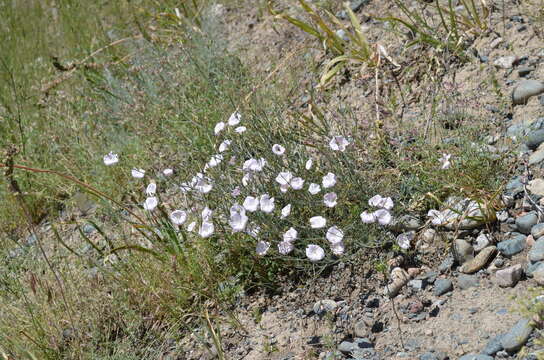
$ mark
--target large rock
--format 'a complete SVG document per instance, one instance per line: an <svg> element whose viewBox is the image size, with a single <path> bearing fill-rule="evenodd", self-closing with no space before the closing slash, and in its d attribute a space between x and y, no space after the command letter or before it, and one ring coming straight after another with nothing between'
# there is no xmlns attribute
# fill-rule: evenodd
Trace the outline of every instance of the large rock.
<svg viewBox="0 0 544 360"><path fill-rule="evenodd" d="M533 211L517 218L515 222L518 230L519 232L527 235L531 233L531 230L533 226L537 224L538 220L538 217L537 212Z"/></svg>
<svg viewBox="0 0 544 360"><path fill-rule="evenodd" d="M528 185L527 188L531 193L540 196L544 196L544 179L540 178L536 178L538 179L531 180Z"/></svg>
<svg viewBox="0 0 544 360"><path fill-rule="evenodd" d="M494 360L494 358L490 356L482 354L466 354L468 355L463 355L463 356L458 359L460 360Z"/></svg>
<svg viewBox="0 0 544 360"><path fill-rule="evenodd" d="M526 104L529 99L534 96L544 93L544 83L536 80L522 80L514 89L512 93L512 100L514 105Z"/></svg>
<svg viewBox="0 0 544 360"><path fill-rule="evenodd" d="M496 256L497 250L495 246L491 246L485 248L473 259L469 261L461 266L460 271L467 274L475 273L487 265Z"/></svg>
<svg viewBox="0 0 544 360"><path fill-rule="evenodd" d="M516 265L497 271L495 275L496 277L496 282L499 286L504 287L514 287L521 278L523 274L523 270L521 264L516 264Z"/></svg>
<svg viewBox="0 0 544 360"><path fill-rule="evenodd" d="M502 241L497 244L497 248L503 255L507 256L511 256L517 254L525 249L526 241L526 236L522 234L517 233L513 233L508 239Z"/></svg>
<svg viewBox="0 0 544 360"><path fill-rule="evenodd" d="M544 286L544 267L540 266L532 273L534 279L538 285Z"/></svg>
<svg viewBox="0 0 544 360"><path fill-rule="evenodd" d="M435 281L435 283L433 293L433 295L438 296L442 295L452 290L453 290L453 285L451 280L449 279L439 279Z"/></svg>
<svg viewBox="0 0 544 360"><path fill-rule="evenodd" d="M504 334L501 343L503 347L507 352L512 353L517 352L527 341L530 335L533 330L530 320L526 319L521 319L512 327L508 333Z"/></svg>
<svg viewBox="0 0 544 360"><path fill-rule="evenodd" d="M529 260L534 263L534 262L538 262L544 260L544 237L540 237L535 243L532 248L529 252L528 257L529 255Z"/></svg>

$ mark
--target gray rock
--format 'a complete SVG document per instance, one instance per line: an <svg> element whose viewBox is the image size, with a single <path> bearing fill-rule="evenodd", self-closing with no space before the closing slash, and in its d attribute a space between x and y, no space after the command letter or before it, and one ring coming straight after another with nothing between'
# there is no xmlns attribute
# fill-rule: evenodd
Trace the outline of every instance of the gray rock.
<svg viewBox="0 0 544 360"><path fill-rule="evenodd" d="M512 93L512 100L514 105L526 104L529 98L540 94L544 93L544 83L536 80L522 80L514 89Z"/></svg>
<svg viewBox="0 0 544 360"><path fill-rule="evenodd" d="M413 279L415 280L410 280L408 283L408 285L416 290L421 290L425 288L426 284L426 283L424 280L420 279Z"/></svg>
<svg viewBox="0 0 544 360"><path fill-rule="evenodd" d="M479 279L474 275L470 275L462 274L458 276L457 283L458 287L462 289L466 289L472 287L478 287L479 285Z"/></svg>
<svg viewBox="0 0 544 360"><path fill-rule="evenodd" d="M544 148L540 148L543 146L539 146L539 148L533 153L529 156L529 165L534 165L539 163L543 161L544 159Z"/></svg>
<svg viewBox="0 0 544 360"><path fill-rule="evenodd" d="M505 350L510 353L513 353L519 350L527 341L530 335L533 330L530 320L526 319L521 319L510 329L508 333L504 334L501 343L504 349Z"/></svg>
<svg viewBox="0 0 544 360"><path fill-rule="evenodd" d="M527 138L526 144L529 149L534 150L538 148L538 146L544 142L544 129L540 129L530 133Z"/></svg>
<svg viewBox="0 0 544 360"><path fill-rule="evenodd" d="M490 236L486 234L482 233L476 238L476 243L474 247L474 249L477 253L478 252L489 246L491 242L490 240Z"/></svg>
<svg viewBox="0 0 544 360"><path fill-rule="evenodd" d="M330 312L334 311L337 307L337 303L333 300L325 299L326 300L321 300L316 302L313 306L313 310L315 314L321 315Z"/></svg>
<svg viewBox="0 0 544 360"><path fill-rule="evenodd" d="M85 224L82 229L82 232L83 230L84 234L89 235L95 231L96 231L96 229L93 225L89 224Z"/></svg>
<svg viewBox="0 0 544 360"><path fill-rule="evenodd" d="M442 273L443 273L449 270L453 267L455 261L453 257L454 256L448 255L442 262L438 267L438 270Z"/></svg>
<svg viewBox="0 0 544 360"><path fill-rule="evenodd" d="M497 248L503 255L507 256L511 256L516 254L524 250L526 245L526 236L522 234L516 233L512 233L509 239L507 239L498 243Z"/></svg>
<svg viewBox="0 0 544 360"><path fill-rule="evenodd" d="M529 263L525 272L526 272L527 277L533 277L533 273L541 268L544 269L544 261L540 261L542 262L530 263Z"/></svg>
<svg viewBox="0 0 544 360"><path fill-rule="evenodd" d="M533 194L539 196L544 196L544 179L540 178L538 178L530 181L527 187L528 190Z"/></svg>
<svg viewBox="0 0 544 360"><path fill-rule="evenodd" d="M496 271L495 277L497 284L502 287L514 287L521 278L523 274L523 270L521 264L517 264L501 270Z"/></svg>
<svg viewBox="0 0 544 360"><path fill-rule="evenodd" d="M337 349L342 352L348 354L353 352L357 350L373 348L373 345L368 339L364 338L356 338L352 341L343 341L338 345Z"/></svg>
<svg viewBox="0 0 544 360"><path fill-rule="evenodd" d="M362 338L367 337L370 331L369 327L365 321L361 320L354 324L353 331L355 336L358 337Z"/></svg>
<svg viewBox="0 0 544 360"><path fill-rule="evenodd" d="M535 225L534 225L532 229L531 230L531 235L532 235L534 239L538 239L542 236L544 236L544 223L539 223Z"/></svg>
<svg viewBox="0 0 544 360"><path fill-rule="evenodd" d="M445 360L448 358L446 354L442 352L436 352L430 351L432 352L427 352L419 356L419 360Z"/></svg>
<svg viewBox="0 0 544 360"><path fill-rule="evenodd" d="M453 284L451 280L449 279L438 279L435 281L433 293L436 296L440 296L444 294L453 290Z"/></svg>
<svg viewBox="0 0 544 360"><path fill-rule="evenodd" d="M422 225L421 221L417 217L410 215L402 215L397 219L393 220L393 222L390 226L391 229L396 232L403 232L407 231L418 230Z"/></svg>
<svg viewBox="0 0 544 360"><path fill-rule="evenodd" d="M483 350L482 349L482 354L488 355L491 356L495 355L499 351L503 350L503 347L501 342L503 337L503 335L502 334L493 338L488 342Z"/></svg>
<svg viewBox="0 0 544 360"><path fill-rule="evenodd" d="M535 243L532 248L529 252L529 260L534 263L537 262L544 260L544 237L540 237Z"/></svg>
<svg viewBox="0 0 544 360"><path fill-rule="evenodd" d="M541 266L534 270L532 274L534 279L538 285L544 286L544 267Z"/></svg>
<svg viewBox="0 0 544 360"><path fill-rule="evenodd" d="M531 67L522 67L518 69L518 74L520 77L524 77L531 73L531 72L535 70L535 68Z"/></svg>
<svg viewBox="0 0 544 360"><path fill-rule="evenodd" d="M499 58L493 62L493 66L503 69L510 69L512 68L514 63L516 62L517 58L516 56L505 56Z"/></svg>
<svg viewBox="0 0 544 360"><path fill-rule="evenodd" d="M490 356L481 354L468 354L459 358L459 360L494 360L494 358Z"/></svg>
<svg viewBox="0 0 544 360"><path fill-rule="evenodd" d="M474 250L471 244L465 240L461 239L454 240L452 249L453 251L453 255L458 264L463 264L471 260L474 258Z"/></svg>
<svg viewBox="0 0 544 360"><path fill-rule="evenodd" d="M507 183L506 188L505 186L506 193L510 194L514 196L518 194L519 193L523 192L523 184L520 177L515 177Z"/></svg>
<svg viewBox="0 0 544 360"><path fill-rule="evenodd" d="M537 224L538 220L538 215L535 211L531 211L531 212L517 218L516 219L516 225L519 232L524 234L527 235L531 233L531 230L533 226Z"/></svg>

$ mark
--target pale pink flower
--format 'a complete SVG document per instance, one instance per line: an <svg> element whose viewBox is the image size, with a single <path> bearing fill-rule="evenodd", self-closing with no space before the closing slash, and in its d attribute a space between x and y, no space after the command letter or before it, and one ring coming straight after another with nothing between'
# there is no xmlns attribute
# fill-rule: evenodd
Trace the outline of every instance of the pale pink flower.
<svg viewBox="0 0 544 360"><path fill-rule="evenodd" d="M283 241L290 242L297 240L298 234L297 230L291 227L289 230L284 233L283 237Z"/></svg>
<svg viewBox="0 0 544 360"><path fill-rule="evenodd" d="M239 112L235 111L236 112L232 113L228 120L228 125L231 126L235 126L239 124L241 120L241 115Z"/></svg>
<svg viewBox="0 0 544 360"><path fill-rule="evenodd" d="M110 166L117 163L119 160L119 155L112 152L111 152L109 153L103 157L104 164L107 166Z"/></svg>
<svg viewBox="0 0 544 360"><path fill-rule="evenodd" d="M220 143L218 150L219 152L223 152L227 150L231 143L231 142L232 141L227 139Z"/></svg>
<svg viewBox="0 0 544 360"><path fill-rule="evenodd" d="M294 249L294 245L290 242L286 241L282 241L277 244L278 249L278 252L283 255L287 255L288 254Z"/></svg>
<svg viewBox="0 0 544 360"><path fill-rule="evenodd" d="M323 259L325 255L324 251L320 246L312 244L311 244L306 247L305 253L306 251L306 256L312 261L319 261Z"/></svg>
<svg viewBox="0 0 544 360"><path fill-rule="evenodd" d="M318 184L312 183L309 186L308 190L313 196L321 191L321 187Z"/></svg>
<svg viewBox="0 0 544 360"><path fill-rule="evenodd" d="M185 222L187 218L187 214L185 211L179 210L174 210L170 215L170 219L174 225L181 225Z"/></svg>
<svg viewBox="0 0 544 360"><path fill-rule="evenodd" d="M145 175L145 170L141 169L133 168L131 172L131 175L135 178L143 178Z"/></svg>
<svg viewBox="0 0 544 360"><path fill-rule="evenodd" d="M243 133L248 129L244 126L240 126L236 128L235 128L234 132L235 130L235 132L241 134Z"/></svg>
<svg viewBox="0 0 544 360"><path fill-rule="evenodd" d="M364 211L364 212L360 214L361 220L363 223L368 224L373 223L377 220L376 219L373 213L369 213L366 211Z"/></svg>
<svg viewBox="0 0 544 360"><path fill-rule="evenodd" d="M259 204L259 199L256 197L251 196L247 196L244 201L243 203L243 207L248 211L250 212L254 212L258 210Z"/></svg>
<svg viewBox="0 0 544 360"><path fill-rule="evenodd" d="M144 202L143 206L145 210L150 211L154 210L157 206L158 205L158 201L157 197L153 197L155 196L146 198L145 202Z"/></svg>
<svg viewBox="0 0 544 360"><path fill-rule="evenodd" d="M152 182L146 187L146 195L151 196L155 195L157 187L156 183Z"/></svg>
<svg viewBox="0 0 544 360"><path fill-rule="evenodd" d="M336 175L330 172L328 174L324 176L322 180L322 184L323 188L328 188L333 187L336 183Z"/></svg>
<svg viewBox="0 0 544 360"><path fill-rule="evenodd" d="M268 251L270 247L270 243L265 241L259 241L256 246L256 253L260 256L265 256Z"/></svg>
<svg viewBox="0 0 544 360"><path fill-rule="evenodd" d="M298 190L302 189L304 184L305 180L299 177L294 177L290 182L290 184L289 184L294 190Z"/></svg>
<svg viewBox="0 0 544 360"><path fill-rule="evenodd" d="M308 159L305 164L305 166L306 170L310 170L311 169L313 165L313 161L312 159Z"/></svg>
<svg viewBox="0 0 544 360"><path fill-rule="evenodd" d="M267 194L263 194L260 198L260 205L261 211L265 212L266 213L270 213L274 210L275 206L275 202L274 204L275 199Z"/></svg>
<svg viewBox="0 0 544 360"><path fill-rule="evenodd" d="M281 219L285 218L289 216L291 212L291 204L289 204L282 208L281 213Z"/></svg>
<svg viewBox="0 0 544 360"><path fill-rule="evenodd" d="M451 161L450 163L451 154L446 154L444 153L440 159L439 158L439 162L443 165L441 165L441 169L447 169L451 167Z"/></svg>
<svg viewBox="0 0 544 360"><path fill-rule="evenodd" d="M288 171L284 172L280 172L275 179L280 185L289 185L293 177L292 173Z"/></svg>
<svg viewBox="0 0 544 360"><path fill-rule="evenodd" d="M310 223L311 227L315 229L319 228L323 228L326 224L326 220L324 217L320 216L316 216L311 218L310 219Z"/></svg>
<svg viewBox="0 0 544 360"><path fill-rule="evenodd" d="M207 221L203 221L203 222L199 230L199 234L202 238L206 238L210 236L214 233L214 224L211 222Z"/></svg>
<svg viewBox="0 0 544 360"><path fill-rule="evenodd" d="M163 175L168 177L172 175L173 175L173 169L169 168L167 168L163 170Z"/></svg>
<svg viewBox="0 0 544 360"><path fill-rule="evenodd" d="M339 227L333 226L328 229L328 230L326 234L326 239L332 244L342 242L344 235L343 231L338 228Z"/></svg>
<svg viewBox="0 0 544 360"><path fill-rule="evenodd" d="M331 208L337 205L337 194L333 192L332 192L324 195L324 203L326 206Z"/></svg>
<svg viewBox="0 0 544 360"><path fill-rule="evenodd" d="M331 250L334 255L339 256L343 255L345 250L345 247L343 242L339 242L337 243L331 244Z"/></svg>
<svg viewBox="0 0 544 360"><path fill-rule="evenodd" d="M341 136L334 136L329 143L330 148L335 151L341 151L341 152L345 151L346 147L349 143L345 137Z"/></svg>
<svg viewBox="0 0 544 360"><path fill-rule="evenodd" d="M215 125L214 130L215 135L218 135L225 127L225 123L223 122L219 122Z"/></svg>
<svg viewBox="0 0 544 360"><path fill-rule="evenodd" d="M276 144L275 143L272 147L272 152L276 155L280 156L284 154L285 153L285 149L282 145Z"/></svg>
<svg viewBox="0 0 544 360"><path fill-rule="evenodd" d="M392 216L390 212L388 210L384 209L380 209L374 212L374 216L380 225L388 225L390 224L392 220Z"/></svg>

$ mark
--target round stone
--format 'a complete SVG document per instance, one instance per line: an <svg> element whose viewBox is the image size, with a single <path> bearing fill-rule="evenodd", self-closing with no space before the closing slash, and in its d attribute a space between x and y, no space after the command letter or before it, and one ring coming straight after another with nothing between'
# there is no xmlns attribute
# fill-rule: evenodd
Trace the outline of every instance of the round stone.
<svg viewBox="0 0 544 360"><path fill-rule="evenodd" d="M530 79L531 80L526 80L520 81L514 89L512 93L512 100L514 105L526 104L529 98L540 94L544 93L544 83L539 81Z"/></svg>

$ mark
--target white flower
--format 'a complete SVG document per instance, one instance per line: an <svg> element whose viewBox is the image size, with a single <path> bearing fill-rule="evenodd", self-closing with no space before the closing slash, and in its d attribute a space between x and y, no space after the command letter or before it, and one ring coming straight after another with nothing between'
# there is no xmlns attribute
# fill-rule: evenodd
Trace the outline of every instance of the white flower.
<svg viewBox="0 0 544 360"><path fill-rule="evenodd" d="M332 207L336 206L337 202L337 194L333 192L332 192L324 195L324 204L328 207L332 208Z"/></svg>
<svg viewBox="0 0 544 360"><path fill-rule="evenodd" d="M367 224L374 223L376 220L375 216L373 213L369 213L366 211L364 211L364 212L360 214L361 220L363 223Z"/></svg>
<svg viewBox="0 0 544 360"><path fill-rule="evenodd" d="M241 190L239 186L235 187L232 191L231 194L233 197L237 197L237 196L241 195Z"/></svg>
<svg viewBox="0 0 544 360"><path fill-rule="evenodd" d="M235 132L240 134L245 132L248 129L244 126L240 126L240 127L235 128L234 132L235 130Z"/></svg>
<svg viewBox="0 0 544 360"><path fill-rule="evenodd" d="M187 226L187 230L188 232L192 232L196 226L196 222L192 221L194 222L192 222Z"/></svg>
<svg viewBox="0 0 544 360"><path fill-rule="evenodd" d="M292 178L289 184L294 190L298 190L302 189L304 184L305 180L299 177L294 177L296 178Z"/></svg>
<svg viewBox="0 0 544 360"><path fill-rule="evenodd" d="M270 213L274 210L275 206L275 202L274 204L275 199L272 197L272 198L267 194L263 194L260 198L260 205L261 211L262 211L266 213Z"/></svg>
<svg viewBox="0 0 544 360"><path fill-rule="evenodd" d="M289 230L284 233L283 237L283 241L287 242L291 242L296 240L298 236L298 234L297 230L291 227Z"/></svg>
<svg viewBox="0 0 544 360"><path fill-rule="evenodd" d="M440 163L442 164L441 169L447 169L451 167L451 161L450 163L451 154L445 154L445 152L439 160Z"/></svg>
<svg viewBox="0 0 544 360"><path fill-rule="evenodd" d="M319 228L323 228L326 224L326 220L324 217L320 216L316 216L311 218L310 219L310 223L311 227L315 229Z"/></svg>
<svg viewBox="0 0 544 360"><path fill-rule="evenodd" d="M243 231L245 228L248 221L248 218L245 213L245 209L241 206L237 204L234 204L230 209L230 215L229 224L235 233L236 232Z"/></svg>
<svg viewBox="0 0 544 360"><path fill-rule="evenodd" d="M322 180L322 184L323 188L328 188L333 187L336 183L336 175L330 172L328 174L324 176Z"/></svg>
<svg viewBox="0 0 544 360"><path fill-rule="evenodd" d="M227 139L220 143L218 150L219 152L223 152L227 150L231 143L231 142L232 141Z"/></svg>
<svg viewBox="0 0 544 360"><path fill-rule="evenodd" d="M339 242L337 243L331 244L331 250L334 255L339 256L343 255L344 251L345 251L345 247L343 242Z"/></svg>
<svg viewBox="0 0 544 360"><path fill-rule="evenodd" d="M312 159L308 159L305 164L305 166L306 170L310 170L311 169L313 165L313 161Z"/></svg>
<svg viewBox="0 0 544 360"><path fill-rule="evenodd" d="M187 215L185 211L179 210L175 210L170 214L170 218L173 224L176 225L181 225L186 222L187 216Z"/></svg>
<svg viewBox="0 0 544 360"><path fill-rule="evenodd" d="M446 215L438 210L434 209L430 209L432 210L429 210L427 216L431 218L431 223L436 226L439 226L444 224L447 223L447 219Z"/></svg>
<svg viewBox="0 0 544 360"><path fill-rule="evenodd" d="M253 175L250 173L246 173L242 178L242 184L244 187L248 186L249 182L253 179Z"/></svg>
<svg viewBox="0 0 544 360"><path fill-rule="evenodd" d="M368 204L375 207L384 208L388 210L390 210L394 207L394 203L390 197L385 197L385 198L380 195L375 195L368 200Z"/></svg>
<svg viewBox="0 0 544 360"><path fill-rule="evenodd" d="M320 246L312 244L311 244L306 247L306 256L312 261L319 261L323 259L325 255L324 251Z"/></svg>
<svg viewBox="0 0 544 360"><path fill-rule="evenodd" d="M345 151L346 147L349 143L345 137L341 136L335 136L330 140L329 144L330 148L335 151L341 151L341 152Z"/></svg>
<svg viewBox="0 0 544 360"><path fill-rule="evenodd" d="M281 241L283 242L278 243L277 248L278 246L278 252L283 255L287 255L288 254L294 249L294 245L290 242L286 241Z"/></svg>
<svg viewBox="0 0 544 360"><path fill-rule="evenodd" d="M266 160L262 158L258 159L251 158L251 159L246 160L243 165L243 170L247 172L249 171L252 172L261 172L266 164Z"/></svg>
<svg viewBox="0 0 544 360"><path fill-rule="evenodd" d="M259 199L255 197L249 196L247 196L244 201L243 203L243 207L248 211L250 212L254 212L258 210L259 204Z"/></svg>
<svg viewBox="0 0 544 360"><path fill-rule="evenodd" d="M280 190L282 193L286 193L288 191L289 187L289 185L287 184L283 185L280 185Z"/></svg>
<svg viewBox="0 0 544 360"><path fill-rule="evenodd" d="M384 209L380 209L376 211L373 214L376 219L380 225L388 225L390 224L392 220L392 216L388 210Z"/></svg>
<svg viewBox="0 0 544 360"><path fill-rule="evenodd" d="M146 187L146 193L148 196L152 196L155 195L157 187L156 183L152 182Z"/></svg>
<svg viewBox="0 0 544 360"><path fill-rule="evenodd" d="M223 122L218 122L215 126L214 131L215 135L218 135L225 127L225 123Z"/></svg>
<svg viewBox="0 0 544 360"><path fill-rule="evenodd" d="M343 231L338 228L339 227L333 226L328 229L328 230L326 234L326 239L332 244L342 242L344 235Z"/></svg>
<svg viewBox="0 0 544 360"><path fill-rule="evenodd" d="M409 231L411 232L406 232L401 234L397 236L397 243L401 248L406 250L410 248L411 244L411 242L415 237L415 232L413 231Z"/></svg>
<svg viewBox="0 0 544 360"><path fill-rule="evenodd" d="M133 168L131 172L132 176L135 178L143 178L145 175L145 170L141 169L139 169Z"/></svg>
<svg viewBox="0 0 544 360"><path fill-rule="evenodd" d="M207 221L203 221L203 222L199 230L199 234L202 238L206 238L210 236L214 233L214 224L211 222Z"/></svg>
<svg viewBox="0 0 544 360"><path fill-rule="evenodd" d="M280 185L289 185L289 184L293 177L292 173L287 171L288 172L280 172L275 179Z"/></svg>
<svg viewBox="0 0 544 360"><path fill-rule="evenodd" d="M211 168L212 168L220 164L223 159L223 156L219 154L215 154L217 155L213 155L207 165Z"/></svg>
<svg viewBox="0 0 544 360"><path fill-rule="evenodd" d="M207 193L211 191L213 187L209 178L203 177L205 176L201 173L197 173L197 174L192 180L192 184L195 188L198 191L202 193Z"/></svg>
<svg viewBox="0 0 544 360"><path fill-rule="evenodd" d="M118 162L119 161L118 154L116 154L112 152L110 152L110 153L104 156L103 159L105 165L109 166L114 164Z"/></svg>
<svg viewBox="0 0 544 360"><path fill-rule="evenodd" d="M281 213L281 219L285 218L289 216L291 212L291 204L289 204L282 208Z"/></svg>
<svg viewBox="0 0 544 360"><path fill-rule="evenodd" d="M318 184L312 183L309 186L308 190L313 196L321 191L321 187Z"/></svg>
<svg viewBox="0 0 544 360"><path fill-rule="evenodd" d="M285 152L285 148L282 146L278 144L274 144L272 147L272 152L276 155L280 156L284 154Z"/></svg>
<svg viewBox="0 0 544 360"><path fill-rule="evenodd" d="M205 222L210 221L213 213L213 211L206 206L202 211L201 216L203 221Z"/></svg>
<svg viewBox="0 0 544 360"><path fill-rule="evenodd" d="M168 168L163 170L163 175L168 177L169 176L173 175L173 169Z"/></svg>
<svg viewBox="0 0 544 360"><path fill-rule="evenodd" d="M235 126L239 124L241 120L241 115L239 112L235 111L236 112L232 113L228 120L228 125L231 126Z"/></svg>
<svg viewBox="0 0 544 360"><path fill-rule="evenodd" d="M268 251L270 247L270 243L265 241L259 241L256 246L256 253L260 256L264 256Z"/></svg>
<svg viewBox="0 0 544 360"><path fill-rule="evenodd" d="M157 197L148 197L145 201L143 205L144 209L148 211L152 211L153 210L157 207L158 203L158 201Z"/></svg>

